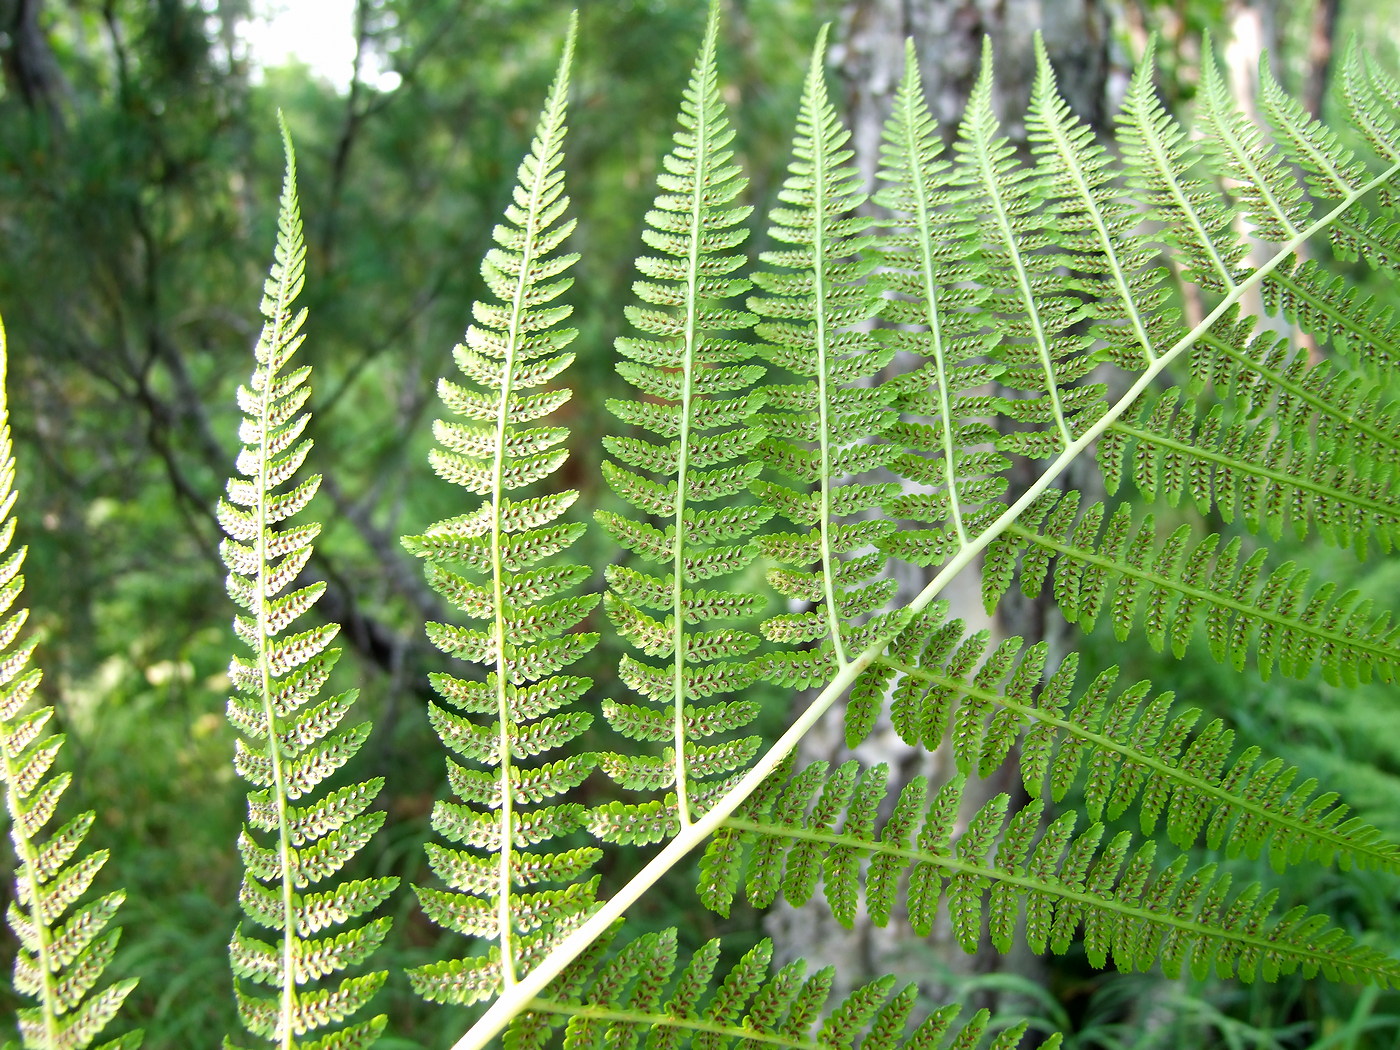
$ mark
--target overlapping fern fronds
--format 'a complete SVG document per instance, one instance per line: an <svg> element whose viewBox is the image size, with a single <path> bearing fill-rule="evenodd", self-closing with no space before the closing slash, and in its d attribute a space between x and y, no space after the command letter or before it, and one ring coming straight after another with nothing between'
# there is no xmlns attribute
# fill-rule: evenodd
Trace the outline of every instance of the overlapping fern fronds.
<svg viewBox="0 0 1400 1050"><path fill-rule="evenodd" d="M477 1047L521 1012L526 1046L566 1018L575 1043L628 1039L639 1024L681 1028L665 1007L666 935L603 960L600 937L661 874L702 843L700 901L726 914L742 880L756 905L813 898L819 881L835 916L888 922L901 910L922 934L946 901L956 937L970 949L986 934L1003 950L1022 921L1032 950L1066 951L1080 933L1094 963L1270 979L1292 971L1393 986L1400 978L1395 960L1255 884L1237 889L1217 865L1165 858L1104 825L1125 816L1183 849L1203 845L1274 861L1397 869L1400 852L1289 764L1236 746L1231 732L1142 683L1118 688L1114 670L1077 683L1077 658L1051 663L1047 647L969 633L940 600L953 577L984 562L988 609L1016 582L1030 595L1048 586L1071 621L1111 617L1118 635L1182 653L1203 633L1209 651L1232 667L1352 680L1395 677L1400 635L1388 614L1252 547L1250 538L1223 539L1187 515L1088 501L1051 487L1095 447L1112 487L1130 467L1142 493L1225 515L1276 536L1286 522L1364 554L1394 545L1397 428L1382 383L1397 328L1383 307L1341 289L1297 252L1314 235L1371 264L1389 268L1400 157L1397 87L1354 56L1343 77L1353 116L1386 165L1378 175L1265 80L1262 105L1281 155L1238 113L1215 72L1203 78L1205 160L1152 94L1150 61L1140 68L1123 109L1124 155L1114 157L1068 112L1040 47L1026 162L1002 135L992 111L988 60L949 154L924 104L913 50L886 132L876 199L891 215L877 224L854 213L864 199L822 72L823 35L807 74L791 168L770 224L782 248L762 254L749 306L775 372L724 425L762 429L754 447L769 471L751 492L794 529L755 537L777 591L794 606L760 628L782 650L763 657L772 679L813 690L792 727L692 823L646 824L670 841L514 993L502 997L458 1048ZM792 748L829 708L844 700L853 748L888 714L901 737L926 748L948 747L958 772L943 785L887 784L888 770L793 765ZM622 372L665 405L629 403L627 420L679 434L676 394L706 369L677 355L642 373L632 363L653 344L624 340ZM1361 377L1257 335L1243 304L1256 291L1327 348L1361 365ZM1013 812L1005 795L982 806L955 836L970 774L988 774L1016 754L1031 803ZM649 513L675 512L673 461L654 459L667 485L611 467L617 490ZM904 609L888 606L893 584L878 578L890 554L934 569L931 581ZM609 518L624 545L661 563L676 558L672 532ZM661 645L678 624L640 618L626 594L613 608L624 635ZM651 237L681 255L678 194L653 213ZM1207 296L1205 319L1189 323L1173 295L1182 273ZM679 341L685 314L634 310L649 333ZM696 1043L736 1036L772 1042L772 1027L731 1031L714 1015ZM701 1021L699 978L686 971L681 1011ZM1087 818L1047 809L1082 788ZM1031 460L1029 486L1008 491L1014 457ZM643 297L680 308L685 298L650 281ZM679 572L651 586L655 609L682 584ZM916 355L914 371L885 375L896 351ZM616 442L636 466L660 446ZM894 327L868 332L874 314Z"/></svg>
<svg viewBox="0 0 1400 1050"><path fill-rule="evenodd" d="M430 717L445 746L464 761L449 761L449 781L457 800L434 805L432 828L460 848L429 844L429 861L448 889L417 887L426 914L446 929L490 943L489 953L423 966L410 974L417 992L431 1000L470 1003L514 986L591 909L596 880L587 873L600 852L596 847L538 848L581 828L588 816L577 802L552 802L579 785L595 766L595 757L571 747L589 727L593 716L574 703L592 686L591 679L559 673L593 648L597 634L574 630L599 601L595 594L558 597L591 575L589 568L565 560L585 526L560 520L578 492L521 493L555 473L566 460L566 428L530 425L568 401L569 389L546 387L574 360L567 348L576 331L561 326L571 308L554 302L572 283L564 274L578 257L558 250L573 228L561 169L573 29L532 142L518 170L518 185L481 270L495 301L475 303L473 323L454 356L470 387L443 379L438 387L446 408L467 421L438 421L432 463L439 476L485 498L475 510L439 523L403 542L426 561L429 583L482 628L430 623L428 633L440 650L484 668L484 679L435 674L433 684L447 704L431 706Z"/></svg>
<svg viewBox="0 0 1400 1050"><path fill-rule="evenodd" d="M296 480L312 443L306 438L309 366L288 367L302 340L306 311L293 307L304 283L305 250L297 194L294 152L284 127L287 167L279 212L276 250L261 305L264 320L251 381L237 392L243 414L237 470L217 511L228 537L221 545L230 596L245 611L235 618L235 632L248 648L247 656L234 656L229 671L236 692L228 698L228 718L239 733L234 766L253 787L239 847L246 868L239 899L246 919L272 936L240 924L229 946L240 1018L250 1034L281 1050L358 1050L372 1044L386 1024L383 1015L333 1028L359 1013L385 981L386 971L337 976L368 961L389 931L387 916L351 925L381 904L397 886L398 878L336 879L384 822L384 813L370 810L382 786L381 778L320 792L323 783L353 757L369 735L369 722L341 728L356 691L317 700L340 651L328 648L338 629L330 625L289 633L325 592L323 582L291 589L309 559L320 525L290 523L308 504L320 485L319 474Z"/></svg>
<svg viewBox="0 0 1400 1050"><path fill-rule="evenodd" d="M38 639L19 640L29 611L17 603L23 594L26 547L15 548L15 465L6 387L8 354L4 329L0 323L0 616L6 617L0 625L0 780L3 784L16 865L14 894L5 917L18 942L12 986L29 1003L16 1011L23 1050L87 1050L114 1018L138 981L130 978L98 988L122 932L111 924L126 895L120 889L93 898L88 894L110 855L106 850L80 852L97 814L88 810L49 830L73 776L53 770L66 738L48 728L55 709L33 703L42 672L30 663ZM137 1050L143 1033L134 1031L103 1043L96 1050Z"/></svg>
<svg viewBox="0 0 1400 1050"><path fill-rule="evenodd" d="M689 824L753 757L761 742L755 736L734 736L756 718L757 704L739 695L757 678L758 664L751 655L761 638L744 624L763 610L763 596L722 587L757 556L751 536L772 514L746 496L762 465L752 456L766 431L752 419L764 398L752 389L765 371L751 362L752 347L736 335L752 325L754 317L727 304L751 286L735 274L746 262L740 249L750 208L734 203L746 184L733 160L732 131L719 93L716 63L718 8L712 5L704 43L685 92L673 149L663 163L657 196L642 238L658 255L642 256L633 288L646 305L627 307L626 316L639 335L618 338L618 373L639 391L639 399L609 402L613 415L647 435L603 438L613 461L604 462L604 479L647 520L600 511L597 519L619 543L649 567L611 566L606 610L622 637L657 664L625 654L618 673L641 704L610 700L603 707L611 725L624 740L666 744L661 756L613 752L602 757L603 770L624 788L664 795L639 804L617 803L596 815L593 827L604 840L635 843L660 839Z"/></svg>

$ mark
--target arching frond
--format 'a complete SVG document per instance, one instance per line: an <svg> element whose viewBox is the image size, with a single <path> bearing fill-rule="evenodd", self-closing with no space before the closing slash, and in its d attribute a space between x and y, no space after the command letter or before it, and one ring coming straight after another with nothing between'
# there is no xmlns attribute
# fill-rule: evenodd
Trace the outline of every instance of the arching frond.
<svg viewBox="0 0 1400 1050"><path fill-rule="evenodd" d="M722 587L757 555L751 537L771 514L745 496L760 467L752 453L764 432L749 422L763 396L751 390L765 370L749 361L753 351L736 334L753 325L753 316L728 304L751 285L736 275L743 265L744 221L752 209L735 203L746 184L733 158L733 134L720 93L716 64L718 10L712 4L705 40L685 91L673 150L663 160L659 188L642 238L658 255L642 256L633 289L645 305L627 307L626 316L638 335L618 338L618 372L646 400L610 402L612 413L648 436L603 438L612 459L604 463L604 476L617 495L641 512L642 520L599 511L598 521L647 567L615 566L608 571L607 611L615 627L642 656L624 655L618 672L638 703L608 700L603 712L625 740L666 744L662 755L613 752L601 758L605 773L624 788L661 796L638 807L620 804L600 813L593 827L604 839L637 841L639 818L654 837L688 824L752 757L760 742L755 736L735 737L758 714L755 702L738 696L757 679L752 653L761 639L746 626L763 609L761 597Z"/></svg>
<svg viewBox="0 0 1400 1050"><path fill-rule="evenodd" d="M233 658L229 673L235 689L228 701L228 718L239 734L234 767L250 785L247 821L237 844L246 868L240 898L244 915L262 931L240 924L229 946L240 1018L260 1044L286 1050L333 1045L348 1050L368 1047L385 1027L384 1016L351 1022L387 978L386 970L347 976L341 971L360 968L381 944L391 924L387 916L350 926L388 898L398 878L334 881L381 827L386 815L372 809L382 778L325 792L321 785L355 755L369 734L369 723L343 727L356 692L317 699L340 652L329 647L338 630L332 625L299 630L296 622L314 606L326 588L321 582L295 588L320 526L291 523L316 494L321 476L296 479L312 443L301 437L308 423L309 367L290 367L303 340L306 311L293 305L303 286L305 254L292 143L283 127L286 163L275 253L262 301L263 325L250 382L239 389L241 452L218 513L228 536L221 545L229 594L242 609L233 626L249 651Z"/></svg>
<svg viewBox="0 0 1400 1050"><path fill-rule="evenodd" d="M992 642L946 619L945 593L960 573L982 570L989 609L1017 582L1028 595L1052 588L1065 617L1084 627L1110 616L1117 635L1182 655L1200 633L1214 657L1238 671L1394 681L1400 630L1380 604L1255 551L1250 540L1145 503L1182 503L1276 537L1287 526L1364 554L1395 544L1398 429L1386 394L1399 329L1388 307L1347 289L1299 253L1323 237L1358 264L1389 271L1400 155L1400 86L1354 57L1340 76L1354 122L1382 160L1358 157L1266 80L1259 105L1270 127L1255 128L1208 69L1198 126L1187 130L1160 105L1148 60L1135 73L1118 124L1122 153L1106 150L1060 99L1044 48L1038 49L1028 152L1013 149L994 116L987 61L950 152L941 147L911 55L885 134L875 201L890 213L879 225L855 214L865 201L845 132L825 90L822 34L807 71L792 160L747 302L775 375L757 386L738 347L722 360L688 356L689 276L704 259L725 260L712 288L736 293L741 222L732 194L719 197L712 256L696 250L682 218L707 108L698 71L650 227L648 258L621 370L642 394L615 411L645 433L609 440L609 481L641 515L604 516L609 532L638 559L674 570L611 569L610 618L635 649L623 671L632 691L671 707L670 720L643 705L608 705L613 728L629 739L673 746L662 760L613 758L621 783L662 797L600 808L593 826L616 844L660 843L642 867L485 1014L454 1050L483 1047L516 1017L515 1045L532 1047L563 1026L570 1045L632 1046L645 1024L655 1045L782 1042L776 1031L725 1021L770 994L754 955L721 978L708 948L681 971L664 937L631 942L610 956L599 939L691 851L702 848L700 901L724 913L742 882L755 905L824 895L838 919L907 920L926 933L945 902L958 940L1009 948L1019 923L1032 950L1064 951L1081 935L1094 964L1265 979L1291 972L1386 985L1400 977L1395 961L1258 885L1237 889L1214 862L1188 863L1184 849L1396 870L1400 855L1318 783L1249 747L1236 754L1230 729L1107 673L1079 682L1074 655L1050 667L1046 647ZM695 584L748 565L752 540L789 608L759 628L779 650L756 658L768 681L808 690L788 729L756 756L683 747L702 722L717 735L740 731L752 655L725 655L736 634L706 619L757 605L757 597ZM888 784L885 770L818 764L793 772L792 751L834 705L846 703L846 744L859 747L887 715L907 742L949 749L959 773L944 784ZM1019 748L1029 806L993 799L957 834L968 774L991 771ZM1314 338L1327 359L1310 363L1245 315L1261 302ZM749 446L765 464L753 496L686 517L709 485L737 485ZM1094 450L1121 507L1057 488ZM935 570L902 609L883 575L891 555ZM669 801L713 757L717 773L700 806ZM1163 844L1138 844L1098 822L1134 818ZM699 423L747 442L686 445ZM1191 282L1205 309L1188 319L1175 291ZM1087 816L1046 812L1080 788ZM888 376L895 354L918 355L913 371ZM717 303L716 323L740 327L738 314ZM714 21L697 70L712 68ZM683 400L719 375L713 398ZM788 524L755 533L767 511ZM694 467L696 490L676 480Z"/></svg>
<svg viewBox="0 0 1400 1050"><path fill-rule="evenodd" d="M18 943L13 973L13 988L27 1005L16 1008L19 1033L23 1050L87 1050L115 1018L138 981L132 978L98 987L118 945L121 932L112 922L126 895L120 888L95 897L90 892L109 855L107 850L81 851L97 815L89 810L52 827L72 774L54 769L66 738L49 727L55 708L34 703L42 672L30 664L38 639L19 640L29 612L20 604L25 581L22 573L27 547L14 547L17 523L14 515L16 465L10 427L6 384L8 349L4 328L0 323L0 618L0 772L16 865L14 891L5 918ZM103 1043L96 1050L137 1050L143 1033L134 1031Z"/></svg>
<svg viewBox="0 0 1400 1050"><path fill-rule="evenodd" d="M481 269L494 301L475 303L473 324L453 354L469 385L443 379L438 386L445 407L466 421L438 421L431 461L438 475L484 498L478 507L403 540L407 549L426 560L428 582L479 627L429 623L428 636L443 652L483 668L484 679L438 674L431 680L445 703L431 705L429 716L444 745L463 761L449 761L448 780L457 801L435 803L432 828L455 846L428 845L429 863L447 888L418 887L418 895L427 916L444 928L491 945L487 954L429 964L410 972L416 991L432 1001L470 1003L509 988L592 908L595 880L585 876L600 852L595 847L561 848L551 843L579 829L587 819L582 805L561 798L588 777L596 758L576 746L593 717L575 703L592 684L590 679L561 673L594 646L598 635L576 629L597 603L597 595L568 595L590 572L561 558L586 526L561 520L578 495L572 490L533 496L532 485L553 475L567 459L565 428L535 423L568 400L569 390L547 386L572 362L574 330L561 326L571 309L555 302L572 284L566 273L578 257L559 250L572 230L561 164L574 34L572 27L530 151L519 165L517 188Z"/></svg>

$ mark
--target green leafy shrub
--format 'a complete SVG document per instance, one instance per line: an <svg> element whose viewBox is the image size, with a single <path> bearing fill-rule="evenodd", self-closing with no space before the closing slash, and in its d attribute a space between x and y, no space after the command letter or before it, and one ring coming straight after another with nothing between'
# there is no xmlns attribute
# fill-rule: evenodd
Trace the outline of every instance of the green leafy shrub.
<svg viewBox="0 0 1400 1050"><path fill-rule="evenodd" d="M1254 981L1292 974L1387 987L1400 981L1395 945L1359 940L1269 886L1192 859L1197 847L1289 865L1400 870L1400 852L1328 790L1166 694L1017 638L995 640L950 616L944 590L959 573L980 571L984 604L1049 590L1066 619L1175 655L1208 655L1233 675L1392 683L1400 666L1400 627L1370 600L1268 550L1286 528L1362 560L1400 537L1400 426L1385 394L1400 339L1392 314L1298 251L1324 240L1339 258L1394 274L1400 85L1353 52L1341 77L1352 129L1375 154L1364 160L1263 76L1260 129L1239 115L1207 60L1196 143L1156 99L1150 58L1138 68L1118 121L1122 155L1111 155L1064 106L1042 50L1029 114L1030 162L1018 157L992 116L990 54L950 151L925 106L913 51L886 130L874 219L824 79L822 34L806 78L788 175L765 227L774 246L751 269L742 249L752 227L718 76L714 13L661 172L614 367L636 393L608 404L621 432L605 436L604 478L626 509L577 514L578 493L549 484L568 456L569 431L548 418L571 397L561 378L573 360L564 146L572 35L483 272L488 290L444 380L431 469L469 492L458 513L404 540L464 622L428 625L429 637L458 664L432 678L452 797L434 805L428 859L437 881L415 889L428 918L463 938L463 954L408 973L423 998L486 1007L456 1047L541 1047L563 1027L567 1047L670 1046L980 1046L990 1019L916 1012L917 990L885 977L831 1002L832 972L771 966L766 940L723 971L717 940L682 958L675 930L630 933L626 911L693 852L701 855L698 901L724 915L741 892L756 907L824 896L835 917L930 931L944 907L957 941L1062 953L1080 944L1092 965ZM392 894L395 879L332 881L378 829L377 780L315 793L360 747L368 728L340 726L354 696L317 699L333 656L331 627L286 634L322 591L298 580L318 527L294 522L319 480L302 479L309 368L287 370L305 314L293 312L304 255L289 142L287 179L253 380L239 392L243 450L220 512L238 635L251 651L232 663L238 771L250 782L241 924L230 947L242 1020L263 1045L323 1049L371 1046L385 1019L358 1017L386 975L369 969L388 921L364 918ZM65 987L65 962L43 962L59 907L10 917L25 946L15 984L43 1004L22 1022L26 1047L86 1047L127 989L119 984L78 1008L115 942L109 936ZM59 745L24 708L23 648L6 666L6 773L24 906L40 900L82 837L75 830L37 847L36 787ZM956 772L942 783L901 779L887 766L796 764L796 743L839 704L852 749L886 716L908 746L948 749ZM1241 309L1253 294L1327 348L1314 364ZM760 730L759 682L802 697L791 726L770 739ZM600 683L571 671L607 629L624 645L615 680ZM1013 762L1029 802L1001 794L968 812L968 783ZM1092 457L1112 500L1055 487L1067 469ZM590 526L611 537L617 556L600 572L570 554ZM886 568L897 559L929 571L918 596L898 605ZM1190 324L1175 303L1177 273L1208 297L1205 319ZM645 861L606 885L598 862L652 844ZM62 1036L58 1015L91 1009L93 1023ZM1029 486L1009 487L1015 459L1034 464ZM755 565L764 569L777 601L751 587ZM998 1033L992 1046L1018 1046L1025 1026ZM118 894L90 906L105 925ZM1260 263L1238 229L1267 244Z"/></svg>

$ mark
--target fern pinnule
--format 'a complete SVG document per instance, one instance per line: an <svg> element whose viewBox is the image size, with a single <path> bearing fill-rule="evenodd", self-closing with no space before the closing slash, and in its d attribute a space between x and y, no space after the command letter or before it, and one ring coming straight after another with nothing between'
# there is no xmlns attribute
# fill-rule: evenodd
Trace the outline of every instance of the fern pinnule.
<svg viewBox="0 0 1400 1050"><path fill-rule="evenodd" d="M794 905L804 903L820 883L836 917L849 924L863 890L868 914L883 925L902 899L912 930L926 936L945 902L955 937L966 951L975 952L985 931L998 951L1008 952L1021 919L1031 951L1065 953L1082 924L1090 963L1101 968L1111 958L1120 971L1146 970L1158 964L1173 978L1189 966L1192 975L1271 979L1294 972L1388 987L1400 980L1400 963L1301 909L1274 915L1275 891L1264 893L1256 883L1232 894L1232 880L1212 863L1191 871L1183 855L1158 872L1155 868L1156 845L1149 841L1134 850L1127 831L1104 843L1105 826L1096 822L1075 835L1078 814L1070 810L1046 825L1044 804L1039 799L1013 812L1006 794L983 805L955 838L967 778L955 775L929 799L927 783L919 777L904 787L882 827L876 832L874 816L886 801L885 767L861 771L853 760L834 772L819 762L794 775L765 811L752 807L725 823L755 840L747 862L747 897L758 907L768 906L780 893Z"/></svg>
<svg viewBox="0 0 1400 1050"><path fill-rule="evenodd" d="M865 200L847 133L828 97L824 72L826 28L822 30L813 51L803 90L788 175L769 216L771 238L794 247L762 252L754 280L763 293L749 298L749 308L764 319L756 328L768 357L799 381L767 386L768 411L758 417L771 435L758 445L759 456L783 481L763 481L755 487L761 499L800 531L760 537L760 549L783 568L770 571L769 580L782 596L808 606L808 610L771 616L761 627L765 636L787 648L769 657L771 678L795 687L822 682L869 642L876 623L860 623L886 603L893 592L893 580L874 581L879 567L870 557L845 558L888 534L894 526L881 520L847 521L873 510L899 490L896 482L857 482L850 478L886 466L900 449L880 438L895 421L894 388L873 381L894 356L894 347L876 345L863 324L874 312L874 297L865 280L875 261L861 255L871 244L870 219L854 213ZM814 640L822 643L816 653L798 648Z"/></svg>
<svg viewBox="0 0 1400 1050"><path fill-rule="evenodd" d="M326 589L320 582L289 591L309 558L320 526L288 524L313 498L321 478L295 479L312 445L301 436L308 422L309 367L288 368L302 341L306 311L293 307L303 285L305 256L292 143L283 126L286 172L279 211L276 248L261 307L265 322L255 350L256 364L249 384L239 388L241 450L218 515L228 535L221 547L230 595L245 612L235 617L235 632L251 652L232 659L228 717L238 733L234 767L255 788L248 794L248 818L238 843L246 870L239 900L247 920L276 934L271 940L240 923L229 945L239 1015L250 1034L281 1050L331 1046L347 1049L369 1047L386 1024L383 1015L335 1028L361 1010L385 981L386 971L337 977L342 971L364 965L385 938L391 921L384 917L348 926L381 904L398 884L394 877L346 881L307 893L337 876L384 823L384 813L370 810L383 784L379 778L316 795L324 782L354 756L369 734L368 723L341 728L356 691L316 700L340 651L328 648L337 631L333 625L287 634ZM332 935L316 936L336 925L347 927Z"/></svg>
<svg viewBox="0 0 1400 1050"><path fill-rule="evenodd" d="M474 304L474 322L453 354L470 387L443 379L438 386L445 406L466 421L438 421L431 463L439 476L485 498L475 510L435 524L423 535L404 537L405 547L425 560L428 583L483 629L431 623L427 634L442 651L484 668L484 680L437 674L431 679L445 703L430 705L429 717L440 738L463 762L449 761L448 780L456 801L435 803L431 822L436 833L465 849L429 843L428 861L448 888L416 887L423 909L435 923L458 934L491 942L487 954L426 965L409 973L416 991L432 1001L470 1003L509 988L592 908L596 881L585 876L600 852L591 846L558 851L549 843L579 829L586 816L577 803L545 805L584 781L596 762L592 755L569 749L590 726L593 716L572 706L591 685L591 680L559 673L592 648L598 635L575 630L598 601L594 595L558 597L587 578L589 569L561 558L586 526L559 520L578 496L573 490L535 496L520 492L555 472L565 461L566 428L530 425L568 400L568 389L546 387L574 358L565 348L577 333L561 326L571 308L554 303L572 282L565 274L577 257L559 250L573 228L561 169L569 77L576 26L572 27L531 147L518 168L518 184L481 269L493 300ZM538 889L548 883L566 883L564 889Z"/></svg>
<svg viewBox="0 0 1400 1050"><path fill-rule="evenodd" d="M751 453L764 434L747 419L762 402L756 393L733 395L756 384L765 370L749 362L750 347L735 336L753 323L752 315L726 305L750 285L735 274L746 261L739 249L750 208L734 203L746 184L730 148L734 137L720 94L715 56L719 22L718 6L711 6L705 39L684 93L673 151L663 160L659 189L642 238L657 253L637 259L642 278L632 286L645 305L627 307L626 316L639 335L618 338L618 372L648 400L609 402L615 415L660 439L605 436L604 477L617 494L657 524L601 510L596 518L625 549L658 569L616 565L608 570L607 611L619 633L649 660L625 655L619 675L642 704L607 701L603 711L615 730L628 739L667 745L660 756L612 753L602 756L602 769L623 788L664 796L637 809L614 805L593 827L604 838L636 837L632 819L646 812L652 837L689 824L733 772L747 765L759 745L756 737L735 737L758 713L751 699L723 700L747 688L757 677L751 654L761 639L742 624L760 611L760 597L722 588L722 581L745 569L757 554L750 537L771 514L742 497L761 468Z"/></svg>
<svg viewBox="0 0 1400 1050"><path fill-rule="evenodd" d="M52 706L33 706L42 671L29 664L38 640L18 641L29 611L17 605L24 588L23 566L27 548L12 549L16 531L15 457L9 422L6 382L8 350L4 328L0 322L0 616L9 614L0 627L0 770L16 863L14 896L7 909L6 920L18 943L13 971L15 992L36 1004L17 1008L18 1031L24 1050L86 1050L116 1016L137 982L133 977L96 989L116 950L121 930L110 925L126 896L122 889L84 900L108 858L108 850L79 853L96 817L92 810L78 815L45 834L71 781L70 773L53 771L66 737L49 731ZM96 1050L137 1050L143 1033L136 1030L104 1043Z"/></svg>

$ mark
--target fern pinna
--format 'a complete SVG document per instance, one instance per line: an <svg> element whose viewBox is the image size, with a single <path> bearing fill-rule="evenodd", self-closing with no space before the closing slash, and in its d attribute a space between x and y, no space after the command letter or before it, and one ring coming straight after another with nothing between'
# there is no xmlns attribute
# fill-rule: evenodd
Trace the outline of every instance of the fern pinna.
<svg viewBox="0 0 1400 1050"><path fill-rule="evenodd" d="M97 816L92 810L78 815L46 834L73 776L52 770L65 739L47 728L55 709L32 703L42 672L29 664L39 639L18 640L29 611L15 605L23 593L26 547L12 548L16 531L15 460L10 428L6 382L8 351L4 329L0 323L0 559L0 615L10 614L0 626L0 765L16 865L14 894L5 917L18 942L13 983L15 991L33 1003L16 1010L23 1050L87 1050L115 1017L137 982L131 978L97 988L121 936L111 922L126 896L121 889L88 898L89 890L109 857L108 850L79 852ZM101 1044L96 1050L137 1050L143 1033L133 1031Z"/></svg>
<svg viewBox="0 0 1400 1050"><path fill-rule="evenodd" d="M387 916L350 926L386 900L399 881L392 877L332 881L381 827L385 813L370 810L382 786L382 777L315 794L322 784L353 757L369 735L369 723L340 727L357 694L353 690L317 701L340 651L328 647L338 630L333 625L287 634L324 594L324 582L291 589L306 566L319 524L283 524L306 508L319 487L320 475L295 480L312 444L302 436L308 423L309 367L287 368L302 342L306 312L292 305L303 287L305 254L291 141L284 130L287 167L279 211L276 249L261 306L265 322L255 349L256 365L249 383L239 389L241 452L217 514L228 536L221 545L230 597L245 611L235 618L235 632L249 650L231 661L228 718L239 733L234 766L250 785L247 822L238 843L246 868L239 899L247 920L273 936L240 924L229 946L239 1013L248 1033L281 1050L348 1050L370 1046L386 1024L383 1015L331 1029L360 1011L384 983L385 971L335 976L368 960L389 931Z"/></svg>
<svg viewBox="0 0 1400 1050"><path fill-rule="evenodd" d="M882 558L863 551L893 531L890 522L868 515L898 489L891 481L856 483L849 478L886 465L899 448L880 439L896 418L890 406L896 391L874 380L895 354L892 347L875 345L865 324L875 306L866 278L874 263L866 254L870 220L853 213L865 200L844 129L828 97L824 77L825 29L813 50L800 106L789 172L770 217L769 236L788 247L763 252L754 280L765 294L750 297L749 306L764 319L756 328L766 355L798 382L772 383L765 390L770 409L759 417L770 434L759 446L760 458L782 481L762 480L754 488L761 499L801 532L776 532L758 540L764 554L778 565L767 577L779 594L808 608L767 618L762 633L787 649L768 658L773 679L797 687L823 684L878 634L878 619L859 628L857 622L885 605L894 592L894 580L877 578Z"/></svg>
<svg viewBox="0 0 1400 1050"><path fill-rule="evenodd" d="M716 59L718 12L712 5L705 40L684 94L674 148L663 162L657 196L642 239L660 255L642 255L634 290L647 305L626 307L626 317L641 335L618 338L618 373L646 399L610 401L612 414L649 436L604 437L604 445L616 460L604 462L604 477L618 495L655 523L601 510L596 517L624 549L658 569L613 566L608 571L607 611L623 638L661 665L623 655L618 674L642 705L611 700L603 707L613 729L624 739L668 744L661 756L615 753L603 755L602 768L623 788L667 793L663 800L608 806L593 818L594 829L604 840L637 843L660 839L689 824L755 754L761 741L753 736L701 743L742 729L756 718L757 705L741 693L756 680L758 635L743 624L762 611L762 596L712 586L749 566L757 553L751 537L771 514L745 495L762 466L752 456L765 431L751 423L762 396L750 390L765 370L750 361L751 347L735 335L753 324L753 316L725 304L751 287L735 274L746 262L740 251L750 208L733 203L746 186L730 148L734 136L719 93Z"/></svg>
<svg viewBox="0 0 1400 1050"><path fill-rule="evenodd" d="M440 835L466 849L429 844L429 862L449 889L416 888L426 914L446 929L492 942L489 954L422 966L411 974L415 989L430 1000L469 1003L509 989L591 908L596 879L586 878L598 848L531 849L579 830L587 815L578 803L540 805L577 788L595 766L592 754L563 751L589 728L593 716L575 705L592 680L558 673L593 648L598 635L574 630L598 602L598 595L556 597L590 576L589 568L561 560L585 526L560 520L578 493L516 494L557 471L566 459L564 428L529 425L568 401L568 389L544 387L574 360L565 348L577 333L560 325L571 309L553 303L572 283L565 273L577 257L558 250L573 228L561 170L572 31L529 152L518 169L519 183L481 271L496 301L475 303L474 322L454 356L472 387L444 380L439 389L446 408L468 421L439 421L432 463L439 476L485 498L478 508L404 540L409 550L425 559L430 584L483 629L430 623L429 636L442 651L484 667L485 679L435 675L432 683L449 706L433 705L429 715L443 743L466 763L449 762L449 781L458 801L436 803L431 824ZM564 889L538 889L548 883L565 883Z"/></svg>

